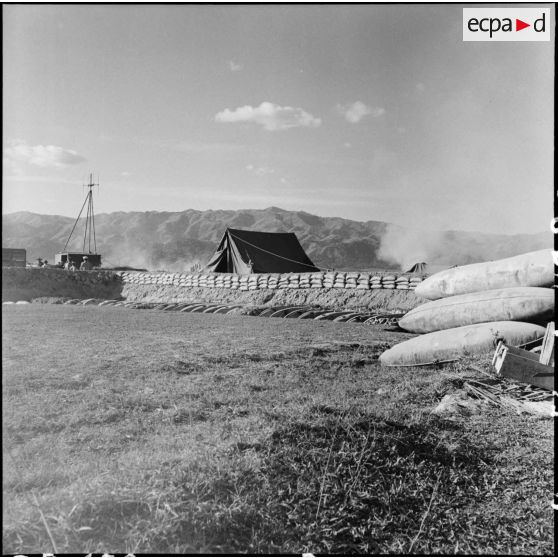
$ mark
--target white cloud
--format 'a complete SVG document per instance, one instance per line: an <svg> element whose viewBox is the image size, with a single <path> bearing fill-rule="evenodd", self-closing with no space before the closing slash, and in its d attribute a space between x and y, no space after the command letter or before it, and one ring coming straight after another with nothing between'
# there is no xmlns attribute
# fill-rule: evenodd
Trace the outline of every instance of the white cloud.
<svg viewBox="0 0 558 558"><path fill-rule="evenodd" d="M290 107L282 107L270 102L263 102L257 107L253 107L248 105L231 110L227 108L216 114L215 121L222 123L236 123L251 122L260 125L267 131L274 131L283 130L296 127L317 127L321 125L321 119L317 118L300 108Z"/></svg>
<svg viewBox="0 0 558 558"><path fill-rule="evenodd" d="M355 101L354 103L343 105L337 105L337 110L349 123L357 123L365 117L369 115L375 118L377 118L385 114L385 109L378 107L371 107L360 101Z"/></svg>
<svg viewBox="0 0 558 558"><path fill-rule="evenodd" d="M238 72L242 70L243 69L243 65L238 63L233 60L231 60L228 62L228 66L231 72Z"/></svg>
<svg viewBox="0 0 558 558"><path fill-rule="evenodd" d="M251 164L250 164L246 166L246 170L256 175L257 176L263 176L272 174L276 171L272 168L268 167L257 167Z"/></svg>
<svg viewBox="0 0 558 558"><path fill-rule="evenodd" d="M86 159L75 151L52 145L37 145L33 146L29 145L23 140L12 140L4 150L4 156L8 164L14 165L18 163L22 163L45 168L63 168L83 162Z"/></svg>

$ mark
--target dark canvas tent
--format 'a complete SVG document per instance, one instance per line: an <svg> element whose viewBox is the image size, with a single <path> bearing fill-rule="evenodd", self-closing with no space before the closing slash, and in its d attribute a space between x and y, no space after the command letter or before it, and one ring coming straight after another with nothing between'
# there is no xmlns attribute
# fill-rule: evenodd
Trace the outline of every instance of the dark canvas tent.
<svg viewBox="0 0 558 558"><path fill-rule="evenodd" d="M208 271L222 273L236 273L240 274L261 273L314 272L319 270L308 257L294 233L273 233L242 230L227 228L217 250L206 267Z"/></svg>
<svg viewBox="0 0 558 558"><path fill-rule="evenodd" d="M445 264L428 264L424 262L420 262L412 266L406 273L415 273L425 275L430 275L434 274L451 267L457 267L456 265L452 266Z"/></svg>
<svg viewBox="0 0 558 558"><path fill-rule="evenodd" d="M413 265L407 272L408 273L416 273L425 274L427 273L428 267L426 263L425 262L421 262Z"/></svg>

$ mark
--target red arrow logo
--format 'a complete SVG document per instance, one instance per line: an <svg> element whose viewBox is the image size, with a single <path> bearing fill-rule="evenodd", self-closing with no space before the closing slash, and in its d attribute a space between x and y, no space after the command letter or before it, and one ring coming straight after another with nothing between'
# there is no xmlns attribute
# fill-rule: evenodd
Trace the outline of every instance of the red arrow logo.
<svg viewBox="0 0 558 558"><path fill-rule="evenodd" d="M516 31L519 31L526 28L530 26L531 25L519 19L516 19Z"/></svg>

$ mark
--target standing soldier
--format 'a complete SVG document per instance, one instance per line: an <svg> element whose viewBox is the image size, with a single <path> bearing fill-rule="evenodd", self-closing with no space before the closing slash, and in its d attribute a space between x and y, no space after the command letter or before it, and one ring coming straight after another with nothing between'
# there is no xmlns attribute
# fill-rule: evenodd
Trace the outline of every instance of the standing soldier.
<svg viewBox="0 0 558 558"><path fill-rule="evenodd" d="M88 260L88 257L84 255L83 260L80 266L80 270L86 270L86 271L91 269L91 265Z"/></svg>

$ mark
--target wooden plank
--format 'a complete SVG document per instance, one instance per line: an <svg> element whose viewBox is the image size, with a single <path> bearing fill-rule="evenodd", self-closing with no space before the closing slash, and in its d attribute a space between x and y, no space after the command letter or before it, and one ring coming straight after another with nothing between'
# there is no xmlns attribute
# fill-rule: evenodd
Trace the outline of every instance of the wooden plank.
<svg viewBox="0 0 558 558"><path fill-rule="evenodd" d="M554 366L554 357L555 335L555 326L554 322L550 322L547 327L543 341L542 348L539 361L542 364L547 365Z"/></svg>
<svg viewBox="0 0 558 558"><path fill-rule="evenodd" d="M525 350L520 348L511 346L507 346L508 352L520 357L531 360L535 362L539 362L540 355L534 352Z"/></svg>
<svg viewBox="0 0 558 558"><path fill-rule="evenodd" d="M498 373L503 361L506 357L509 351L510 352L516 355L521 355L523 358L539 362L539 355L530 351L523 350L516 347L510 346L505 345L504 342L500 341L497 347L493 357L492 364Z"/></svg>
<svg viewBox="0 0 558 558"><path fill-rule="evenodd" d="M527 351L514 347L504 346L497 348L501 353L495 356L493 363L495 368L498 373L505 377L547 389L553 391L554 383L554 368L540 363L537 356Z"/></svg>

